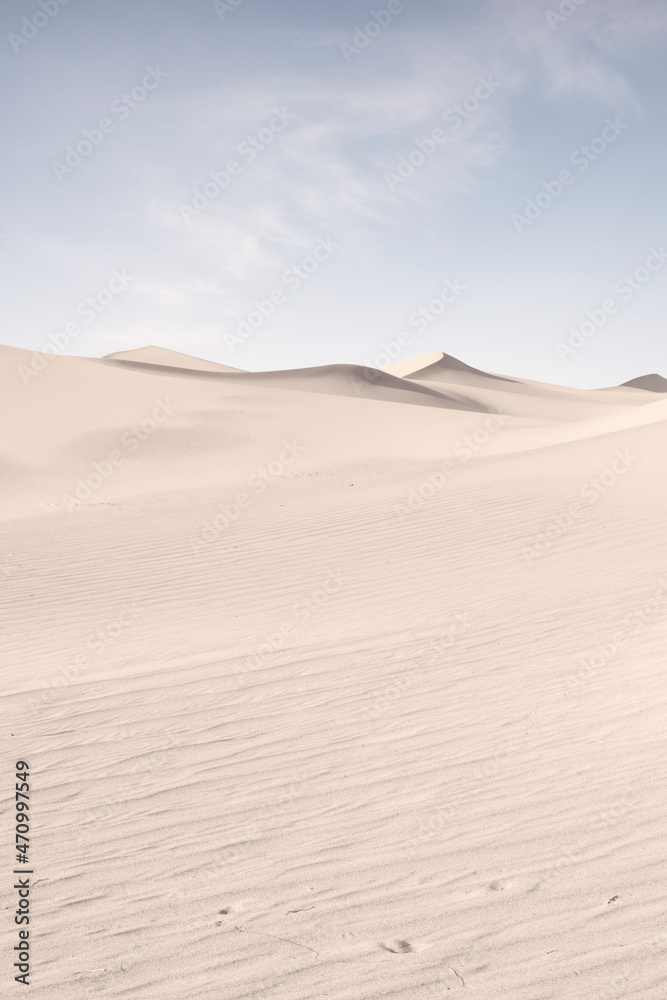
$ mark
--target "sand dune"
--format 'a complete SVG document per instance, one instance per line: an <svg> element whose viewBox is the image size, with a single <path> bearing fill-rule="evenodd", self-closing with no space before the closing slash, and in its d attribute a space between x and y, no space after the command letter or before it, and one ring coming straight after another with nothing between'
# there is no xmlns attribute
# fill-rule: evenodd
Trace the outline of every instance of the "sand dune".
<svg viewBox="0 0 667 1000"><path fill-rule="evenodd" d="M0 348L1 579L4 747L31 760L34 797L35 936L40 948L31 995L47 1000L228 998L371 1000L389 997L431 1000L469 990L481 999L663 998L667 966L663 800L667 567L664 519L666 401L653 375L605 390L583 391L488 374L438 352L377 371L344 364L284 372L248 373L153 347L95 359L40 355ZM15 944L13 927L5 921L6 955Z"/></svg>
<svg viewBox="0 0 667 1000"><path fill-rule="evenodd" d="M502 381L512 382L517 380L481 371L468 365L449 355L439 352L434 352L414 358L397 362L394 374L399 374L403 377L418 380L436 380L449 381L453 375L471 375L480 376L487 381L495 379ZM383 370L392 370L395 366L389 366Z"/></svg>
<svg viewBox="0 0 667 1000"><path fill-rule="evenodd" d="M643 376L627 381L624 385L654 392L667 392L667 379L657 374L651 374Z"/></svg>
<svg viewBox="0 0 667 1000"><path fill-rule="evenodd" d="M240 372L240 369L201 359L170 350L151 345L143 348L109 354L99 360L104 361L129 362L137 362L157 365L161 367L180 367L195 371Z"/></svg>
<svg viewBox="0 0 667 1000"><path fill-rule="evenodd" d="M235 376L237 382L248 386L261 385L298 391L316 392L344 396L366 396L380 400L412 403L419 405L442 406L444 401L453 408L469 409L468 401L458 395L417 383L410 383L377 369L370 369L352 365L331 365L312 368L272 372L243 372L239 370L196 369L178 366L170 359L161 363L148 363L127 359L120 360L110 355L100 360L106 363L149 374L161 374L173 377L197 378L206 380L219 379L221 375Z"/></svg>

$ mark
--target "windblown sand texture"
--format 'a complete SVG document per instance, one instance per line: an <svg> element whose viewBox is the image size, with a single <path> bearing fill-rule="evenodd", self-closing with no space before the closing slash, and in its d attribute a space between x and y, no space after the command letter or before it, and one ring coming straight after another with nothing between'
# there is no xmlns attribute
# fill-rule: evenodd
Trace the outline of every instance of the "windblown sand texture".
<svg viewBox="0 0 667 1000"><path fill-rule="evenodd" d="M432 1000L469 993L480 1000L663 1000L667 994L667 866L665 855L667 537L665 531L667 383L656 375L592 392L481 372L439 352L400 362L381 372L344 364L304 370L249 373L153 347L97 359L43 355L2 347L0 578L2 582L4 795L13 794L13 760L24 757L32 763L33 1000L255 1000ZM6 981L15 934L10 910L3 924Z"/></svg>

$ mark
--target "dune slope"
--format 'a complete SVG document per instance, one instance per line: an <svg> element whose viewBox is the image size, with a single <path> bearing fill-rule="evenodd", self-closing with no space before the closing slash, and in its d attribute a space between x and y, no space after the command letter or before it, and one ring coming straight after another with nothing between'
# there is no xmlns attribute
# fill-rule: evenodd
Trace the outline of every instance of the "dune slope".
<svg viewBox="0 0 667 1000"><path fill-rule="evenodd" d="M664 530L666 400L632 387L590 393L489 376L458 363L371 375L355 365L276 373L233 373L168 352L98 359L52 357L35 377L20 372L34 361L30 353L2 347L0 609L3 639L3 746L32 762L36 933L40 943L31 995L42 1000L219 998L429 1000L473 989L479 999L663 998L666 968L664 816L667 539ZM11 952L15 931L6 920L2 942Z"/></svg>

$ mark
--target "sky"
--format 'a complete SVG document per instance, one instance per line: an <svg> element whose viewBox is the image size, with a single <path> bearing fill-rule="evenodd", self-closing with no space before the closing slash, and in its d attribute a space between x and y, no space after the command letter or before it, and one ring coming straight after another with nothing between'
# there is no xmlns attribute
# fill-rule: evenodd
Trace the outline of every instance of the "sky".
<svg viewBox="0 0 667 1000"><path fill-rule="evenodd" d="M3 155L0 213L1 342L38 351L95 357L152 344L252 371L344 363L379 366L438 349L488 371L584 388L611 385L654 371L666 375L667 203L664 192L667 154L667 6L663 0L341 0L334 3L263 0L4 0L0 14Z"/></svg>

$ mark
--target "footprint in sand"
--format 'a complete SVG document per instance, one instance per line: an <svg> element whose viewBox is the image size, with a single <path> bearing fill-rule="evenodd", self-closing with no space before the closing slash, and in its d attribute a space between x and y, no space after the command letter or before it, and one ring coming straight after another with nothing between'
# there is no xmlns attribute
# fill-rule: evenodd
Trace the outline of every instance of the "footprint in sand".
<svg viewBox="0 0 667 1000"><path fill-rule="evenodd" d="M509 879L499 879L495 880L489 884L488 889L492 891L506 891L512 888L514 883Z"/></svg>
<svg viewBox="0 0 667 1000"><path fill-rule="evenodd" d="M380 942L380 947L385 950L397 954L403 954L422 951L431 947L431 944L423 942L411 942L404 940L398 940L387 942Z"/></svg>
<svg viewBox="0 0 667 1000"><path fill-rule="evenodd" d="M413 952L414 949L410 942L401 940L389 943L380 943L380 947L392 953L406 953Z"/></svg>
<svg viewBox="0 0 667 1000"><path fill-rule="evenodd" d="M502 878L493 881L487 886L487 891L502 892L533 892L538 891L543 883L524 878L513 879L507 878Z"/></svg>

